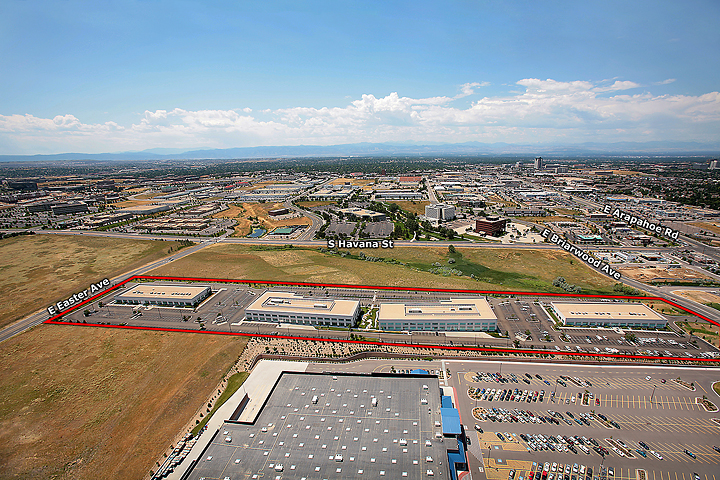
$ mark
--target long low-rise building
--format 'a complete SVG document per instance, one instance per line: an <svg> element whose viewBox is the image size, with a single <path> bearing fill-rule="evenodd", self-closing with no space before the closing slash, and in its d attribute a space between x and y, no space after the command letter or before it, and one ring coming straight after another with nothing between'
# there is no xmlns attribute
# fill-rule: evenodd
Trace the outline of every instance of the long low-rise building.
<svg viewBox="0 0 720 480"><path fill-rule="evenodd" d="M410 304L402 303L381 303L378 314L378 323L381 330L398 331L494 331L497 327L497 318L488 302L483 298L456 298L433 303Z"/></svg>
<svg viewBox="0 0 720 480"><path fill-rule="evenodd" d="M164 285L142 284L138 284L115 296L115 301L120 304L147 305L192 307L196 306L213 293L209 286Z"/></svg>
<svg viewBox="0 0 720 480"><path fill-rule="evenodd" d="M605 303L579 302L575 303L551 302L552 309L562 323L569 326L638 327L661 328L667 325L667 319L642 303Z"/></svg>
<svg viewBox="0 0 720 480"><path fill-rule="evenodd" d="M352 327L360 315L360 302L352 300L341 300L322 298L306 297L290 292L267 291L246 308L246 320L253 321L300 324L304 325L325 326Z"/></svg>

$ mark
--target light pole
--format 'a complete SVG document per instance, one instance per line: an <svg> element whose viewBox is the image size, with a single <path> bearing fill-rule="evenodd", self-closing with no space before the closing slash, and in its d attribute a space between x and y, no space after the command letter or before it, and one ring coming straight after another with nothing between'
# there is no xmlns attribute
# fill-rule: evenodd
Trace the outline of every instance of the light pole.
<svg viewBox="0 0 720 480"><path fill-rule="evenodd" d="M656 385L653 386L653 391L651 397L651 405L653 404L653 400L656 387Z"/></svg>

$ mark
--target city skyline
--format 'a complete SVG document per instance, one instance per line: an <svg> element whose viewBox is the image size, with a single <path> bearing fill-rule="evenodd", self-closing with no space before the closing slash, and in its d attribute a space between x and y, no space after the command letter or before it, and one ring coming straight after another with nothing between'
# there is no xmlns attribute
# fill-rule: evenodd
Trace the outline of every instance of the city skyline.
<svg viewBox="0 0 720 480"><path fill-rule="evenodd" d="M714 28L720 16L718 3L700 0L681 6L671 2L624 4L614 2L582 5L566 2L543 7L528 2L436 5L430 2L366 3L362 7L321 1L299 6L285 1L252 6L229 3L119 2L110 6L81 2L8 3L0 7L4 34L0 37L7 73L0 81L6 94L0 104L0 154L102 153L164 148L190 149L296 145L332 145L365 142L429 143L496 142L532 145L665 141L715 143L720 129L720 94L717 87L720 34Z"/></svg>

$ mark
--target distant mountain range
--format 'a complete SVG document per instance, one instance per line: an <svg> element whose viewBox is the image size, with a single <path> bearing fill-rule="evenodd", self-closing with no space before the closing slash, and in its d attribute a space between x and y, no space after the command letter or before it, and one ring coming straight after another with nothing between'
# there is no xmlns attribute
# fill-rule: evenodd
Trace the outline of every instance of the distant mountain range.
<svg viewBox="0 0 720 480"><path fill-rule="evenodd" d="M479 156L483 155L502 156L542 156L546 157L643 155L702 155L717 156L720 152L720 142L712 143L656 141L650 142L587 143L564 145L523 145L503 143L490 143L470 142L450 144L384 143L359 143L324 146L301 145L295 146L268 146L213 149L187 150L170 148L158 148L135 152L103 153L96 154L78 153L69 153L46 155L0 155L0 162L89 160L108 161L235 159L286 158L295 157L364 156L390 156L397 155L420 156Z"/></svg>

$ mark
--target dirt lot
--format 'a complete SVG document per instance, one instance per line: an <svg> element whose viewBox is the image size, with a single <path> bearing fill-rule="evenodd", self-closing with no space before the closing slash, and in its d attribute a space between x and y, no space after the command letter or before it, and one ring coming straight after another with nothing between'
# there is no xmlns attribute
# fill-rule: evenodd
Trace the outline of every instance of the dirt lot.
<svg viewBox="0 0 720 480"><path fill-rule="evenodd" d="M663 268L653 268L637 266L624 267L616 267L622 274L639 281L647 283L654 279L665 278L681 281L685 280L706 279L710 279L710 277L694 270L683 267L667 269Z"/></svg>
<svg viewBox="0 0 720 480"><path fill-rule="evenodd" d="M716 303L720 304L720 296L714 294L710 292L699 290L676 290L671 293L676 294L702 304L711 303Z"/></svg>
<svg viewBox="0 0 720 480"><path fill-rule="evenodd" d="M339 178L330 182L331 185L339 185L344 184L349 182L351 186L362 186L369 185L375 183L375 180L366 179L346 178Z"/></svg>
<svg viewBox="0 0 720 480"><path fill-rule="evenodd" d="M214 393L218 384L244 350L245 340L227 336L122 330L91 327L43 325L0 344L0 479L140 479L147 475L189 421Z"/></svg>
<svg viewBox="0 0 720 480"><path fill-rule="evenodd" d="M258 221L268 232L278 227L293 225L312 225L312 220L307 217L296 217L277 220L268 215L268 211L284 207L282 203L242 203L241 207L232 206L228 209L213 216L216 218L234 218L238 223L234 236L245 236L251 233L251 227L253 222L249 220L249 217L256 217Z"/></svg>
<svg viewBox="0 0 720 480"><path fill-rule="evenodd" d="M413 213L420 215L425 215L425 206L431 203L428 201L393 201L389 203L394 203L398 205L402 209L408 212Z"/></svg>
<svg viewBox="0 0 720 480"><path fill-rule="evenodd" d="M109 278L167 255L167 251L174 242L125 240L99 237L39 234L30 236L20 236L0 241L0 296L3 300L3 307L0 312L0 328L30 313L87 287L90 283Z"/></svg>
<svg viewBox="0 0 720 480"><path fill-rule="evenodd" d="M591 270L578 260L562 252L531 250L490 249L462 250L463 255L470 260L500 272L498 283L471 280L468 276L461 277L436 275L409 267L381 262L369 262L322 253L318 250L297 248L290 250L259 250L251 246L218 244L156 269L151 274L181 276L189 271L199 277L217 277L219 272L226 278L346 284L383 285L392 286L438 288L464 288L482 290L501 290L518 289L534 291L553 291L552 282L558 276L564 276L568 282L578 284L584 289L601 290L611 293L613 281ZM365 250L366 255L381 256L411 263L431 263L437 261L447 265L447 248L401 247L389 251Z"/></svg>

